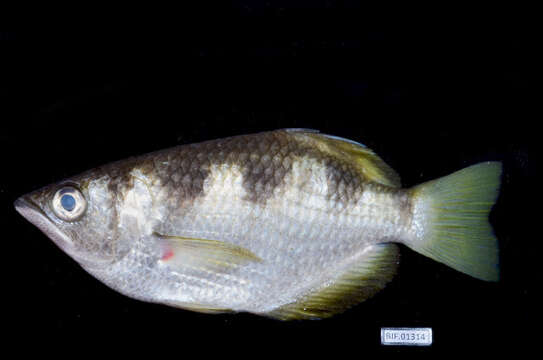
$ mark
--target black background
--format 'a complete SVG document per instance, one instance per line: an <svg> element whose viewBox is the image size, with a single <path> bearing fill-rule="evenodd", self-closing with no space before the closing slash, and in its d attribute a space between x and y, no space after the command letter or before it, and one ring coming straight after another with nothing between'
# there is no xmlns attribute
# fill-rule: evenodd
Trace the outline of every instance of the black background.
<svg viewBox="0 0 543 360"><path fill-rule="evenodd" d="M531 23L528 9L460 9L414 8L376 13L357 1L286 1L278 3L239 0L226 6L176 10L122 9L104 20L72 16L70 25L1 32L2 70L0 118L3 165L0 183L1 215L4 232L4 298L14 303L6 308L14 338L31 341L45 338L53 349L59 340L73 336L98 345L107 339L127 350L148 344L163 356L186 355L187 350L212 355L262 356L272 351L285 355L363 356L385 352L430 352L441 354L470 349L489 351L511 348L523 349L532 343L530 328L537 314L533 290L539 286L536 244L540 235L531 231L537 216L530 208L537 194L535 144L540 135L533 123L542 117L533 111L536 96L531 87ZM100 284L13 210L12 203L21 194L107 162L184 143L286 127L312 128L367 144L399 173L406 188L481 161L502 160L504 167L502 193L490 217L501 245L502 278L498 284L475 280L403 248L399 274L387 288L372 299L340 315L321 321L282 322L246 314L204 315L131 300ZM433 327L435 344L428 348L382 347L378 337L382 326Z"/></svg>

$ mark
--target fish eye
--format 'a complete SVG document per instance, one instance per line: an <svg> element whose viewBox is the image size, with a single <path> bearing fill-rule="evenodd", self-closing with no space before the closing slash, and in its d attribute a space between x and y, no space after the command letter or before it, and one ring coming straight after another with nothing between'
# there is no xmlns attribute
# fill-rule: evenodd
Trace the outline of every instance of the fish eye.
<svg viewBox="0 0 543 360"><path fill-rule="evenodd" d="M67 211L72 211L75 207L75 200L73 196L69 194L63 194L60 201L63 208Z"/></svg>
<svg viewBox="0 0 543 360"><path fill-rule="evenodd" d="M87 202L82 193L76 188L72 186L65 186L56 191L52 201L52 207L56 216L65 221L74 221L79 219L84 213L87 207Z"/></svg>

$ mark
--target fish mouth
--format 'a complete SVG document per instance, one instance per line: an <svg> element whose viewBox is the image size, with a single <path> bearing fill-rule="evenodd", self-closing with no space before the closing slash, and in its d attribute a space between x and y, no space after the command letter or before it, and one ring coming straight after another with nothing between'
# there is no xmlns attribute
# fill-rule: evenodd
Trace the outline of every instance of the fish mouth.
<svg viewBox="0 0 543 360"><path fill-rule="evenodd" d="M58 227L36 203L31 198L23 196L14 201L15 210L24 217L24 218L37 227L58 246L65 252L72 256L74 245L70 237L60 230Z"/></svg>

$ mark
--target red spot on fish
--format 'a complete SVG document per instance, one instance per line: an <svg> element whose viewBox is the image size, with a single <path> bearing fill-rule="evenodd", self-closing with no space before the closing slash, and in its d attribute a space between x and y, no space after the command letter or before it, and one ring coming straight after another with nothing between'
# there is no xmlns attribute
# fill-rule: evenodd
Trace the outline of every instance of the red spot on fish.
<svg viewBox="0 0 543 360"><path fill-rule="evenodd" d="M165 261L171 259L173 257L174 253L171 249L167 249L164 253L161 259L161 260Z"/></svg>

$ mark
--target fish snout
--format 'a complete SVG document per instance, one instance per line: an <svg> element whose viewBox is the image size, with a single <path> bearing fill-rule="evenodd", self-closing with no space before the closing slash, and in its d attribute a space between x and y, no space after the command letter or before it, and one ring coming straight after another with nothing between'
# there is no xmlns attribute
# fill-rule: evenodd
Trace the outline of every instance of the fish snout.
<svg viewBox="0 0 543 360"><path fill-rule="evenodd" d="M16 211L24 217L28 221L34 225L39 229L65 252L69 254L73 247L73 240L58 228L57 224L55 224L43 210L29 195L23 195L15 200L14 205Z"/></svg>

